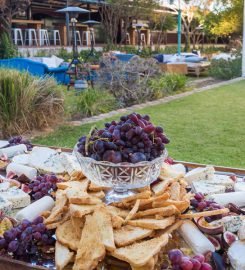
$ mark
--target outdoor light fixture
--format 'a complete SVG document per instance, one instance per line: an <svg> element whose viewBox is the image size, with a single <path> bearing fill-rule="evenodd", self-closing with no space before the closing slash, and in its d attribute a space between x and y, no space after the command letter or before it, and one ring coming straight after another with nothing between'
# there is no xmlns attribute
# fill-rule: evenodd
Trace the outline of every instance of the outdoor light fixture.
<svg viewBox="0 0 245 270"><path fill-rule="evenodd" d="M90 34L91 48L89 55L86 57L85 62L86 62L89 57L94 56L94 44L95 46L94 39L94 34L93 29L94 25L96 25L100 24L100 22L93 20L88 20L82 23L86 25L89 27Z"/></svg>
<svg viewBox="0 0 245 270"><path fill-rule="evenodd" d="M180 57L181 51L181 46L182 30L182 21L181 14L182 16L181 12L182 14L181 5L181 0L178 0L178 54ZM169 1L170 5L174 4L175 0L171 0ZM190 0L183 0L184 3L189 4L190 2Z"/></svg>
<svg viewBox="0 0 245 270"><path fill-rule="evenodd" d="M75 66L80 62L78 58L77 40L76 35L76 25L79 14L84 13L89 13L89 11L88 10L77 7L73 7L71 6L58 10L57 11L57 12L62 13L69 14L70 22L71 20L72 30L72 38L73 54L73 58L69 66L70 67L73 63Z"/></svg>
<svg viewBox="0 0 245 270"><path fill-rule="evenodd" d="M135 25L138 35L138 54L141 50L141 31L143 27L144 29L145 25L144 24L139 23L135 24Z"/></svg>

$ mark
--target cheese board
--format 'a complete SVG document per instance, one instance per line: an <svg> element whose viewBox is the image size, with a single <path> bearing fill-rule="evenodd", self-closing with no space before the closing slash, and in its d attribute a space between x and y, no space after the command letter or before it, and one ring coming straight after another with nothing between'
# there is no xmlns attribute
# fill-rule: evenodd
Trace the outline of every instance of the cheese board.
<svg viewBox="0 0 245 270"><path fill-rule="evenodd" d="M166 156L165 144L169 142L161 127L154 127L149 121L149 117L134 114L120 118L120 122L113 121L105 124L105 129L100 130L94 129L87 135L80 138L74 149L41 146L35 145L21 138L13 138L6 142L0 142L0 158L2 163L0 174L0 269L15 270L29 269L52 270L93 270L154 270L173 269L178 270L245 269L245 263L242 256L237 256L245 249L245 169L239 169L177 161ZM126 127L128 132L123 132Z"/></svg>

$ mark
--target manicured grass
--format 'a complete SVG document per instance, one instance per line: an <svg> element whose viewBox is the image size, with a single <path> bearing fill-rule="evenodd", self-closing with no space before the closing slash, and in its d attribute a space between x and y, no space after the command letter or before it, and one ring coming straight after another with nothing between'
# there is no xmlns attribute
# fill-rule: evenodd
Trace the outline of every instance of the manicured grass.
<svg viewBox="0 0 245 270"><path fill-rule="evenodd" d="M228 166L245 168L245 81L241 81L236 83L193 95L165 104L148 107L138 112L140 113L149 114L155 124L163 126L171 141L168 147L169 155L178 160ZM64 126L59 128L53 133L45 137L35 139L34 142L38 144L68 147L73 147L78 138L82 135L88 133L92 126L102 127L103 123L111 119L105 121L101 121L95 124L87 124L77 127Z"/></svg>

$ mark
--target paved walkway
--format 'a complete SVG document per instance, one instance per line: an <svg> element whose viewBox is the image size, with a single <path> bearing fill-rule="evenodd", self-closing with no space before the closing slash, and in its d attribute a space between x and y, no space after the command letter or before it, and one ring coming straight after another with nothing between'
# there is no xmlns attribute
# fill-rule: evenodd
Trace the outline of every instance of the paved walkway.
<svg viewBox="0 0 245 270"><path fill-rule="evenodd" d="M125 113L126 114L130 112L145 108L146 107L167 103L171 101L179 99L190 95L208 90L222 86L228 85L239 81L244 80L244 78L237 78L227 81L225 81L210 85L209 85L205 87L194 89L190 91L185 92L171 96L165 97L164 98L148 102L141 104L134 105L130 107L119 109L118 110L109 112L110 113L100 114L100 115L82 119L81 121L71 121L67 123L68 125L77 126L83 125L89 123L93 123L102 120L106 118L109 118L115 115L117 115L121 113Z"/></svg>

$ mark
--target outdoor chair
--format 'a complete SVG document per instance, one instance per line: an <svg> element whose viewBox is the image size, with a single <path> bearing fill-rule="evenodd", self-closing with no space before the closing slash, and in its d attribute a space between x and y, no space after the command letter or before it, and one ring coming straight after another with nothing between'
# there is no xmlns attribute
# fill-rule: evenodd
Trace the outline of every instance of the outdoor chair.
<svg viewBox="0 0 245 270"><path fill-rule="evenodd" d="M144 33L141 33L140 38L140 42L141 46L145 46L146 44L146 38Z"/></svg>
<svg viewBox="0 0 245 270"><path fill-rule="evenodd" d="M25 42L24 42L26 46L26 44L28 40L28 45L31 46L32 46L34 42L36 45L37 46L38 46L38 42L37 38L36 29L25 29Z"/></svg>
<svg viewBox="0 0 245 270"><path fill-rule="evenodd" d="M12 31L13 40L15 45L18 45L19 43L20 42L23 47L24 44L22 32L22 29L20 28L13 28Z"/></svg>
<svg viewBox="0 0 245 270"><path fill-rule="evenodd" d="M130 34L128 33L126 33L126 45L131 45L131 43Z"/></svg>
<svg viewBox="0 0 245 270"><path fill-rule="evenodd" d="M56 45L60 45L60 46L62 45L61 41L60 32L59 30L51 30L51 36L50 40L56 47Z"/></svg>
<svg viewBox="0 0 245 270"><path fill-rule="evenodd" d="M46 29L39 29L39 42L40 46L42 46L46 44L46 46L50 46L50 43L48 34L48 30Z"/></svg>

